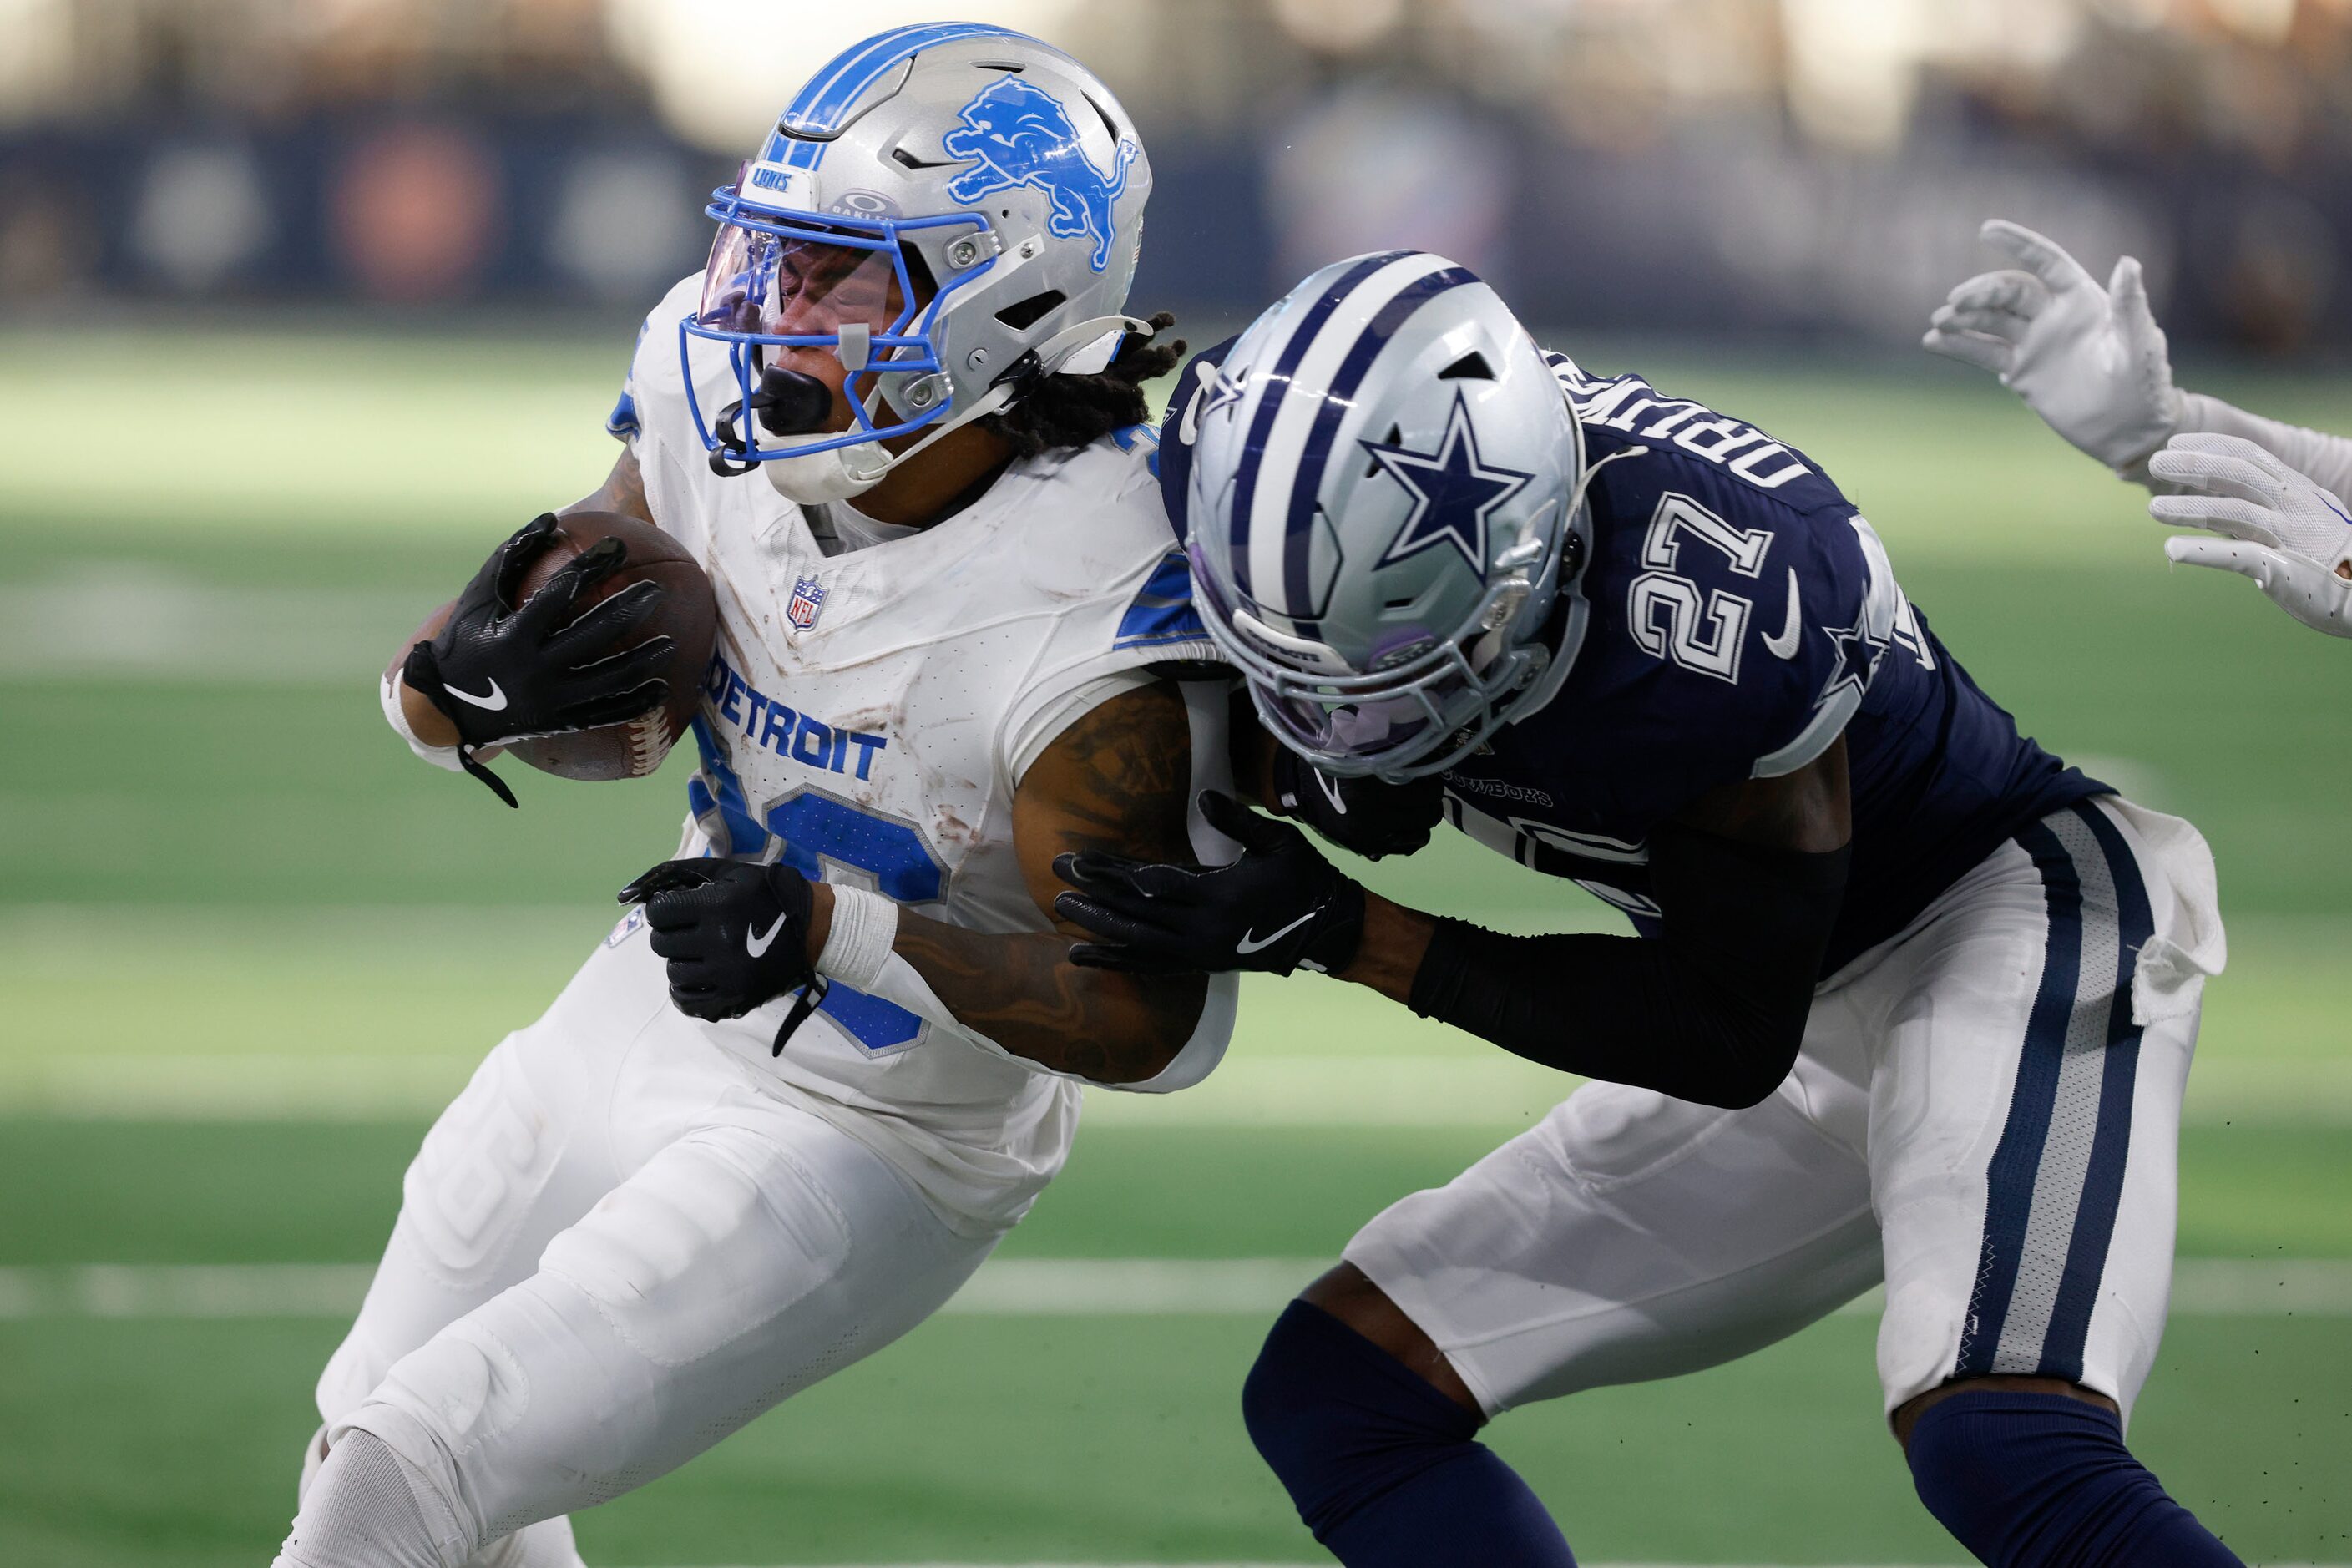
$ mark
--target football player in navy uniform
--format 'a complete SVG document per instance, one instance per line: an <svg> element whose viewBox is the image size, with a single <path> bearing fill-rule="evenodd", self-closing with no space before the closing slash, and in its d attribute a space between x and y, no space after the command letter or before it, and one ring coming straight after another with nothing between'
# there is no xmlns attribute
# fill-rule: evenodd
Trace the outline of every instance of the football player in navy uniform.
<svg viewBox="0 0 2352 1568"><path fill-rule="evenodd" d="M1887 1415L1928 1509L1979 1557L1995 1564L2208 1564L2237 1561L2125 1447L2124 1420L2153 1362L2166 1313L2174 1233L2177 1123L2205 978L2222 960L2210 854L2189 825L2136 807L2038 747L1972 682L1900 590L1871 525L1806 455L1739 419L1540 351L1487 286L1441 257L1393 251L1327 267L1187 374L1163 426L1161 481L1187 531L1198 606L1281 750L1255 793L1344 844L1407 848L1435 816L1519 863L1578 882L1630 913L1640 935L1506 935L1392 903L1341 875L1297 827L1217 796L1210 813L1247 851L1225 868L1146 865L1097 851L1063 858L1059 912L1098 934L1078 961L1137 971L1318 969L1593 1082L1444 1187L1409 1195L1373 1219L1274 1325L1244 1394L1250 1433L1318 1539L1349 1565L1570 1563L1569 1548L1534 1494L1473 1435L1515 1404L1707 1367L1784 1337L1885 1281L1878 1361Z"/></svg>

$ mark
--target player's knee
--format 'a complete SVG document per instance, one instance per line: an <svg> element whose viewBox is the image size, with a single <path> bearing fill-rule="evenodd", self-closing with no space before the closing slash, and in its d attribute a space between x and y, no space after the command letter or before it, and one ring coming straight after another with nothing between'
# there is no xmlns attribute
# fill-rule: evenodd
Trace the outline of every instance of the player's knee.
<svg viewBox="0 0 2352 1568"><path fill-rule="evenodd" d="M1964 1389L1930 1405L1912 1426L1906 1456L1921 1501L1955 1538L1991 1568L2195 1568L2239 1562L2176 1502L2126 1447L2117 1415L2082 1398L1997 1386Z"/></svg>
<svg viewBox="0 0 2352 1568"><path fill-rule="evenodd" d="M1396 1360L1318 1306L1294 1300L1276 1322L1243 1388L1244 1417L1254 1444L1292 1498L1303 1520L1319 1538L1363 1507L1430 1468L1472 1449L1477 1419Z"/></svg>

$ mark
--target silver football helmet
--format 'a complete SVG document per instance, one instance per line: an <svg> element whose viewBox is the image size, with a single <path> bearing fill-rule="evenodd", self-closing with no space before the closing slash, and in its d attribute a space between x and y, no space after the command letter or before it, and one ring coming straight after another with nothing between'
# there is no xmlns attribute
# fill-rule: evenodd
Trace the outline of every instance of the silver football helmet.
<svg viewBox="0 0 2352 1568"><path fill-rule="evenodd" d="M1196 600L1211 635L1244 676L1260 716L1285 745L1334 775L1411 778L1451 767L1515 713L1556 691L1583 626L1583 603L1571 587L1591 542L1580 495L1586 464L1580 427L1536 343L1491 289L1467 270L1438 256L1401 250L1352 258L1317 271L1252 323L1181 416L1195 430L1187 510Z"/></svg>
<svg viewBox="0 0 2352 1568"><path fill-rule="evenodd" d="M1126 331L1150 329L1121 313L1136 265L1151 173L1132 121L1095 75L1050 45L987 23L940 23L886 31L845 51L810 79L734 184L717 190L708 212L719 224L698 310L679 326L690 398L696 343L725 345L738 396L730 407L692 412L714 466L733 473L761 465L792 500L841 500L869 487L919 446L1012 403L1037 376L1102 370ZM776 346L829 349L840 358L855 421L845 433L821 430L831 394L769 362ZM926 438L895 458L877 443L919 430Z"/></svg>

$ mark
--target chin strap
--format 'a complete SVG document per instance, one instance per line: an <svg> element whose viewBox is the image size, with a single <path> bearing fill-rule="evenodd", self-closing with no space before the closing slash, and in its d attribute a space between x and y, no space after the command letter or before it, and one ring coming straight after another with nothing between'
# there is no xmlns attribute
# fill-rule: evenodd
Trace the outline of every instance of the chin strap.
<svg viewBox="0 0 2352 1568"><path fill-rule="evenodd" d="M1119 344L1129 334L1152 335L1150 323L1122 314L1090 319L1064 329L1023 353L992 380L988 389L969 407L929 428L919 440L900 453L889 454L874 442L845 449L847 454L876 453L885 460L869 469L848 455L845 459L856 479L870 484L955 430L1006 408L1036 382L1055 374L1099 374L1116 355ZM867 402L869 417L881 392L878 384ZM1099 363L1088 363L1093 357L1087 351L1099 347L1102 352Z"/></svg>

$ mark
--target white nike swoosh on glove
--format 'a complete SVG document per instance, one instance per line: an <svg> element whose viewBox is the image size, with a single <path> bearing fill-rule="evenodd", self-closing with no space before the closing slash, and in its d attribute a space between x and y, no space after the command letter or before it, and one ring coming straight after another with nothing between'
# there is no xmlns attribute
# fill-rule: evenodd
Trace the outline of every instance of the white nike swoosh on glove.
<svg viewBox="0 0 2352 1568"><path fill-rule="evenodd" d="M489 688L488 696L477 696L445 681L444 689L450 695L477 708L492 711L503 710L508 706L508 698L494 679L489 681Z"/></svg>
<svg viewBox="0 0 2352 1568"><path fill-rule="evenodd" d="M1328 801L1337 815L1346 816L1348 809L1341 796L1338 782L1321 773L1319 770L1316 770L1315 774L1318 786Z"/></svg>
<svg viewBox="0 0 2352 1568"><path fill-rule="evenodd" d="M1248 955L1263 950L1312 919L1318 911L1310 910L1263 939L1256 939L1254 932L1247 932L1236 942L1236 953L1243 955Z"/></svg>
<svg viewBox="0 0 2352 1568"><path fill-rule="evenodd" d="M753 934L747 929L745 946L749 954L754 958L762 957L770 948L787 918L785 913L781 912L764 933Z"/></svg>
<svg viewBox="0 0 2352 1568"><path fill-rule="evenodd" d="M1783 628L1778 636L1766 636L1761 639L1769 651L1784 661L1794 658L1798 650L1801 630L1800 591L1796 572L1791 567L1788 573L1788 590L1787 609Z"/></svg>

